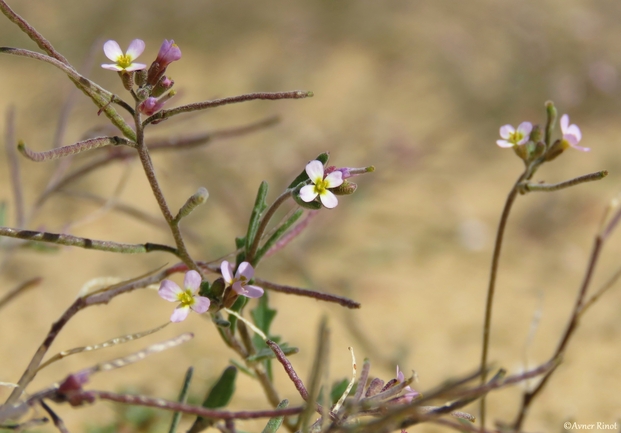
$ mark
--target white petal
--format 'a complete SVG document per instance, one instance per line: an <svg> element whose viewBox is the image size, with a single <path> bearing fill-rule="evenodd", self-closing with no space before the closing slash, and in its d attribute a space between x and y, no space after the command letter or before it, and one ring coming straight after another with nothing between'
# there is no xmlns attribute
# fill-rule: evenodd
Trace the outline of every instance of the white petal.
<svg viewBox="0 0 621 433"><path fill-rule="evenodd" d="M505 125L500 128L500 136L505 139L509 139L511 135L511 134L515 133L515 128L511 125Z"/></svg>
<svg viewBox="0 0 621 433"><path fill-rule="evenodd" d="M102 64L101 67L105 69L117 71L121 71L124 69L114 64Z"/></svg>
<svg viewBox="0 0 621 433"><path fill-rule="evenodd" d="M123 53L119 45L116 41L112 40L108 40L104 45L103 49L106 56L108 58L113 61L117 61L118 58L123 55Z"/></svg>
<svg viewBox="0 0 621 433"><path fill-rule="evenodd" d="M310 179L315 184L318 179L323 180L324 169L323 164L317 160L313 160L307 164L305 170Z"/></svg>
<svg viewBox="0 0 621 433"><path fill-rule="evenodd" d="M338 204L338 200L336 196L331 192L326 190L323 194L320 195L320 199L323 205L327 208L333 208L337 206Z"/></svg>
<svg viewBox="0 0 621 433"><path fill-rule="evenodd" d="M185 274L184 283L184 289L190 289L194 294L199 289L202 281L201 275L195 270L190 270Z"/></svg>
<svg viewBox="0 0 621 433"><path fill-rule="evenodd" d="M561 130L564 135L567 131L569 124L569 116L566 114L565 114L561 117L560 122Z"/></svg>
<svg viewBox="0 0 621 433"><path fill-rule="evenodd" d="M513 147L513 143L511 143L506 140L497 140L496 142L498 146L505 148L508 148Z"/></svg>
<svg viewBox="0 0 621 433"><path fill-rule="evenodd" d="M132 63L131 65L124 69L127 71L135 71L139 70L146 69L146 64L136 63Z"/></svg>
<svg viewBox="0 0 621 433"><path fill-rule="evenodd" d="M239 278L240 276L244 276L248 280L252 279L254 275L254 270L250 263L246 262L242 262L238 268L236 273L236 277Z"/></svg>
<svg viewBox="0 0 621 433"><path fill-rule="evenodd" d="M314 200L317 196L314 185L308 185L301 188L299 196L305 202L310 202Z"/></svg>
<svg viewBox="0 0 621 433"><path fill-rule="evenodd" d="M159 296L168 301L173 302L178 302L178 294L184 293L179 286L174 282L170 280L163 280L160 285L158 292Z"/></svg>
<svg viewBox="0 0 621 433"><path fill-rule="evenodd" d="M126 52L127 56L128 54L132 60L135 59L140 56L143 52L145 48L145 42L139 39L136 39L132 40Z"/></svg>
<svg viewBox="0 0 621 433"><path fill-rule="evenodd" d="M193 299L195 300L195 304L191 306L192 310L200 314L204 313L208 310L210 305L210 301L207 297L197 296Z"/></svg>
<svg viewBox="0 0 621 433"><path fill-rule="evenodd" d="M221 272L224 279L227 284L231 284L233 280L233 275L232 271L231 266L228 261L224 260L221 264Z"/></svg>
<svg viewBox="0 0 621 433"><path fill-rule="evenodd" d="M327 188L331 188L340 186L343 182L342 176L342 172L338 171L334 171L327 176L325 180L327 184Z"/></svg>
<svg viewBox="0 0 621 433"><path fill-rule="evenodd" d="M570 143L573 148L580 151L586 152L590 151L590 148L579 146L576 144L572 144Z"/></svg>
<svg viewBox="0 0 621 433"><path fill-rule="evenodd" d="M190 309L190 308L186 306L184 307L180 307L175 309L172 314L170 318L171 322L180 322L186 319L189 313Z"/></svg>

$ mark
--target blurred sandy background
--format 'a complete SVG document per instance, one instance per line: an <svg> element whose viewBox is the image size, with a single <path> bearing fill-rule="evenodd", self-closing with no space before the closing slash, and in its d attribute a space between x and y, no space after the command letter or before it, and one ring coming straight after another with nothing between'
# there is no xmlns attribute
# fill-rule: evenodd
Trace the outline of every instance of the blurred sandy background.
<svg viewBox="0 0 621 433"><path fill-rule="evenodd" d="M392 378L396 361L404 371L417 370L421 391L478 367L486 287L495 230L505 197L523 167L513 153L495 146L501 124L544 121L543 103L550 98L582 128L587 155L571 150L539 171L534 179L556 182L601 169L611 170L608 179L553 194L535 193L518 198L507 231L495 307L491 360L515 373L522 368L526 352L530 367L549 358L567 321L603 210L621 189L620 96L621 3L614 2L548 1L312 1L298 2L184 1L11 1L11 5L77 66L83 64L92 44L115 38L124 49L132 38L143 38L148 46L140 61L151 63L163 39L175 39L184 57L168 69L179 93L172 105L256 91L312 90L316 97L299 101L248 102L166 122L148 129L149 137L195 133L246 124L277 114L283 118L279 125L252 135L177 154L157 154L153 160L172 209L176 209L201 185L210 190L210 200L183 224L201 237L190 248L197 259L215 259L233 249L233 236L242 235L259 181L269 181L272 200L315 155L329 149L332 163L339 166L376 165L376 174L359 178L359 190L332 211L322 211L311 227L283 253L263 262L257 275L275 281L347 295L363 303L362 309L351 314L335 306L279 294L270 297L279 310L273 330L302 351L291 360L302 377L307 377L319 317L329 315L332 333L330 376L336 379L351 375L348 345L354 346L359 360L370 357L375 375ZM44 283L1 311L1 381L16 381L51 325L71 302L84 282L103 275L130 278L176 260L162 253L128 256L66 248L52 255L21 250L8 261L0 276L2 293L33 276L44 276ZM534 407L524 428L529 431L561 431L563 420L610 423L621 419L621 290L617 287L586 315L563 364ZM73 356L43 371L28 390L35 391L80 368L130 352L187 330L197 333L193 342L117 372L99 374L90 385L95 389L120 390L124 385L150 395L175 398L186 367L197 367L192 395L201 395L230 358L211 323L195 316L144 340L96 353ZM35 150L49 149L61 107L71 84L56 68L29 60L0 56L1 114L15 106L17 135ZM78 315L54 343L51 353L154 327L167 320L172 308L152 291L140 291ZM173 242L167 233L112 211L70 230L75 235L125 242ZM48 202L30 226L56 232L93 214L98 205L60 193ZM127 167L120 163L89 175L67 189L111 197ZM159 211L137 162L132 162L130 180L118 199L157 216ZM86 130L105 124L90 101L79 94L63 144L75 143ZM75 431L114 419L114 405L100 404L74 411L60 406L57 411ZM26 203L32 205L56 164L21 161ZM518 406L519 387L494 394L489 400L490 419L513 420ZM619 235L606 246L592 287L597 288L621 265ZM266 408L259 386L242 377L232 408ZM18 29L1 16L0 45L37 49ZM126 97L116 75L97 66L84 73L104 87ZM8 202L9 227L15 222L5 154L0 155L0 200ZM282 395L299 402L295 389L276 368ZM542 316L531 346L524 348L537 310ZM367 345L355 338L346 323L354 323L367 338ZM108 62L98 46L95 65ZM260 431L258 425L246 424L246 431ZM90 158L86 155L75 160L76 166ZM433 431L428 426L410 431ZM467 408L478 415L478 405Z"/></svg>

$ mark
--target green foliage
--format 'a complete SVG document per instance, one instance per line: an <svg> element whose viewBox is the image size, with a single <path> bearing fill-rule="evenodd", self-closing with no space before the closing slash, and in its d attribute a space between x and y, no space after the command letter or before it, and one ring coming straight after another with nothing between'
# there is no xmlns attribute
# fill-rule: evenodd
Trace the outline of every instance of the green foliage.
<svg viewBox="0 0 621 433"><path fill-rule="evenodd" d="M224 371L216 383L212 387L207 394L205 399L202 404L203 408L216 409L226 407L229 403L235 391L235 385L237 374L237 368L233 366L229 366ZM197 418L192 426L188 431L190 433L197 433L212 425L216 421L209 418L197 417Z"/></svg>

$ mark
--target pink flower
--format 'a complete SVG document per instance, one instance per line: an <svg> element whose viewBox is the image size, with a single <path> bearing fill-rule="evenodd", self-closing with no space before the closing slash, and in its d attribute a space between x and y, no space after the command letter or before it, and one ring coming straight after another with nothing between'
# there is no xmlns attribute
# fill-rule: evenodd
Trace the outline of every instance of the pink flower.
<svg viewBox="0 0 621 433"><path fill-rule="evenodd" d="M563 141L567 142L570 146L578 150L587 152L590 148L583 147L578 145L582 137L581 132L578 126L574 124L569 125L569 116L565 113L560 120L560 124L563 137Z"/></svg>
<svg viewBox="0 0 621 433"><path fill-rule="evenodd" d="M145 42L139 39L134 39L130 44L125 54L123 53L118 43L112 39L104 43L104 52L107 58L115 62L114 64L101 64L102 68L118 71L133 71L145 69L147 65L139 63L133 63L134 60L141 55L145 48Z"/></svg>
<svg viewBox="0 0 621 433"><path fill-rule="evenodd" d="M180 322L186 319L189 313L190 309L200 314L204 313L209 309L210 301L208 298L197 295L202 280L200 274L194 270L190 270L185 274L183 291L175 282L168 280L162 280L158 293L164 299L171 302L179 302L180 304L173 312L170 319L173 322Z"/></svg>
<svg viewBox="0 0 621 433"><path fill-rule="evenodd" d="M404 387L404 393L402 397L406 403L410 403L412 400L420 395L421 394L414 390L409 386ZM396 370L397 376L397 380L400 384L401 383L405 381L405 378L403 372L401 372L398 365L397 364Z"/></svg>
<svg viewBox="0 0 621 433"><path fill-rule="evenodd" d="M300 198L305 202L311 202L319 195L322 204L327 208L333 208L337 206L338 200L336 196L327 189L340 186L343 182L343 172L336 170L327 175L324 180L324 168L322 163L317 160L313 160L306 165L306 172L313 184L302 187L300 191Z"/></svg>
<svg viewBox="0 0 621 433"><path fill-rule="evenodd" d="M234 278L231 264L227 261L222 261L221 268L222 275L226 283L231 286L234 291L241 295L251 298L257 298L263 295L264 291L261 287L248 284L248 282L254 277L254 268L247 262L243 262L240 264Z"/></svg>
<svg viewBox="0 0 621 433"><path fill-rule="evenodd" d="M505 125L500 128L500 135L502 138L502 140L497 140L497 145L504 148L508 148L512 147L516 145L522 145L528 142L529 137L533 127L530 122L523 122L518 126L517 130L511 125Z"/></svg>

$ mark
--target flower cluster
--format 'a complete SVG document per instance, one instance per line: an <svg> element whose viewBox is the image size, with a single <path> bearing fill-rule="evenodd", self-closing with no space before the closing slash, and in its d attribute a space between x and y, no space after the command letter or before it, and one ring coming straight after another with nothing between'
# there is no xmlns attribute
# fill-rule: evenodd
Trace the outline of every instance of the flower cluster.
<svg viewBox="0 0 621 433"><path fill-rule="evenodd" d="M123 81L126 89L132 90L134 83L134 74L129 74L138 71L136 81L140 88L134 93L139 102L137 110L149 117L161 110L166 102L173 97L176 93L172 88L174 81L164 75L169 64L181 58L181 49L171 40L164 40L161 46L155 61L151 65L146 73L146 64L134 63L135 59L142 54L145 48L145 42L139 39L135 39L130 44L128 49L124 54L116 40L109 40L104 45L104 53L115 64L101 64L103 68L116 71L122 74Z"/></svg>
<svg viewBox="0 0 621 433"><path fill-rule="evenodd" d="M541 131L539 127L535 127L529 122L522 122L516 129L511 125L505 125L500 128L500 133L501 139L496 141L497 145L504 148L513 148L518 155L527 162L532 161L543 156L543 160L547 161L551 161L569 147L585 152L591 149L577 145L582 139L580 128L576 125L570 123L568 114L563 114L560 119L560 125L562 138L557 140L552 144L547 146L541 139ZM556 111L553 115L550 119L556 119ZM552 104L552 110L555 110Z"/></svg>

